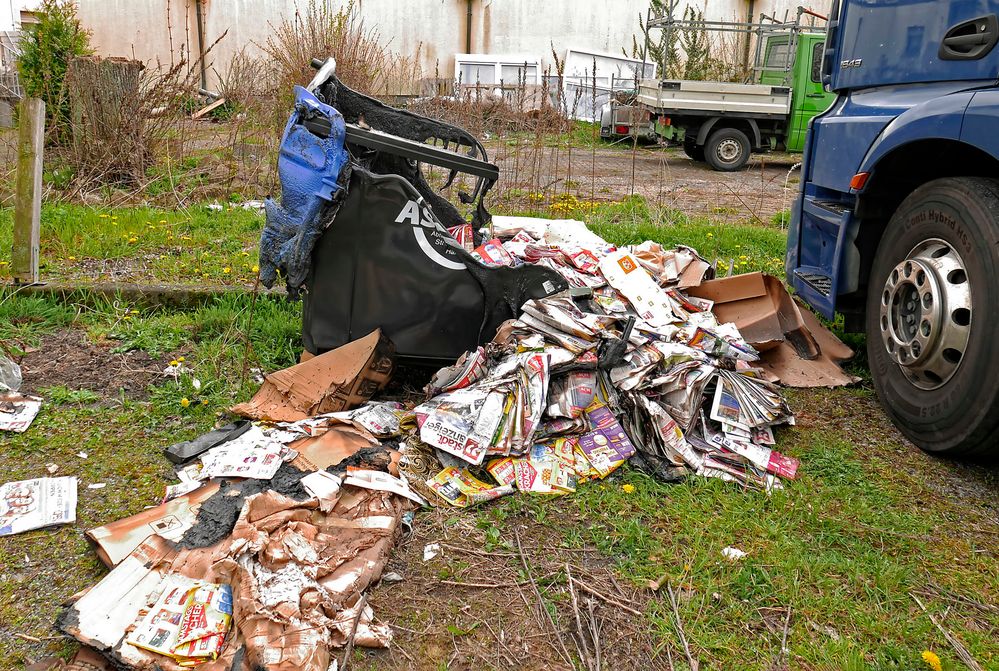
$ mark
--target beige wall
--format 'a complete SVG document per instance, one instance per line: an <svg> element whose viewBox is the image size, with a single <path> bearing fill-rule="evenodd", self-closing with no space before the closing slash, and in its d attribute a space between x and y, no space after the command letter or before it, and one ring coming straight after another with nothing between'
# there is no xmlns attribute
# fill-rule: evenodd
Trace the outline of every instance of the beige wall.
<svg viewBox="0 0 999 671"><path fill-rule="evenodd" d="M631 46L632 36L638 33L638 16L644 16L650 0L473 0L472 53L510 53L533 54L542 58L544 65L551 65L552 45L561 58L569 48L614 53ZM92 31L92 43L99 54L135 57L151 64L171 62L171 39L175 59L182 49L196 52L198 44L193 0L79 0L79 13L84 26ZM442 77L453 74L453 54L465 52L467 1L463 0L355 0L366 26L375 28L395 52L412 55L419 46L425 76L433 76L437 67ZM222 72L234 53L245 47L252 51L267 38L271 25L293 15L295 8L307 6L307 0L205 0L205 40L209 45L228 29L228 34L211 53L214 70ZM745 19L749 4L747 0L692 0L689 4L704 9L708 17L720 19ZM798 5L796 0L755 0L755 10L781 13ZM824 13L829 0L815 0L811 6ZM213 88L217 80L210 72L209 85ZM168 31L167 5L170 11Z"/></svg>

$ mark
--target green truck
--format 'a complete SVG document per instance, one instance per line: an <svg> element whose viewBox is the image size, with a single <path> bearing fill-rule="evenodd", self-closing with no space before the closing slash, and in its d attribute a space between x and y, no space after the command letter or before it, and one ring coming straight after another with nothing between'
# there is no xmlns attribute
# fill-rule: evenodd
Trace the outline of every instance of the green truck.
<svg viewBox="0 0 999 671"><path fill-rule="evenodd" d="M647 112L656 134L669 143L681 145L691 159L707 162L714 170L735 171L745 166L752 152L774 151L802 152L810 120L831 105L836 96L825 91L821 81L821 66L826 32L815 28L801 29L799 20L792 23L767 23L768 31L756 30L757 56L752 83L678 80L643 80L634 102ZM699 25L711 30L713 22L699 21ZM762 24L735 24L739 26L758 26ZM799 17L808 10L799 9Z"/></svg>

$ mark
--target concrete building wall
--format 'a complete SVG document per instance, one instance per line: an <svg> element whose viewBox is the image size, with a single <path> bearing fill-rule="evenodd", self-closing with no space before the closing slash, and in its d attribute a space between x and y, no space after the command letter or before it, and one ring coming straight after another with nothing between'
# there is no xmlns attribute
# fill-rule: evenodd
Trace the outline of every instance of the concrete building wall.
<svg viewBox="0 0 999 671"><path fill-rule="evenodd" d="M0 0L0 32L11 31L16 30L19 26L19 7L15 0Z"/></svg>
<svg viewBox="0 0 999 671"><path fill-rule="evenodd" d="M650 0L472 0L471 53L514 53L539 55L545 67L552 65L552 47L562 58L567 48L620 54L622 49L630 50L633 36L640 35L639 16L645 16ZM183 51L197 53L195 0L79 0L79 15L84 26L92 32L92 43L98 54L132 57L151 63L169 63ZM419 47L424 76L450 77L454 70L454 53L466 53L467 0L354 0L366 27L375 29L394 52L412 56ZM244 48L259 55L259 45L265 42L273 25L307 5L308 0L203 0L206 45L212 43L228 30L227 36L211 51L210 88L235 53ZM752 4L755 17L762 11L780 15L800 4L798 0L692 0L688 3L714 19L745 20ZM829 0L812 0L811 7L825 14Z"/></svg>

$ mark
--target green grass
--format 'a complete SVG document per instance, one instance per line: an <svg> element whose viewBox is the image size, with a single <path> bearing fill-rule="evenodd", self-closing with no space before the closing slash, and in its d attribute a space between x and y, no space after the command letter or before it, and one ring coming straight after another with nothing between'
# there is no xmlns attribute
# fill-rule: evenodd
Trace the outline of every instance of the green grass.
<svg viewBox="0 0 999 671"><path fill-rule="evenodd" d="M247 285L253 282L257 260L257 248L264 217L259 213L228 204L223 212L211 211L204 204L180 211L139 208L106 209L67 204L47 204L42 208L40 256L41 275L48 280L71 280L78 279L199 284ZM0 281L10 276L13 209L0 209Z"/></svg>
<svg viewBox="0 0 999 671"><path fill-rule="evenodd" d="M552 544L597 548L622 579L639 586L666 573L680 593L680 614L693 650L705 669L768 669L778 655L785 608L792 610L788 640L791 668L922 670L921 651L931 648L944 659L944 669L962 668L949 646L908 595L930 584L989 605L999 602L999 546L985 496L961 492L999 488L997 473L933 460L917 452L894 433L867 389L790 393L801 424L778 435L781 451L801 459L800 478L773 495L741 491L731 484L697 478L666 486L626 467L604 482L583 484L576 494L560 499L511 496L467 513L484 536L486 552L510 547L512 523L538 524ZM0 542L0 630L45 637L61 602L105 573L81 532L156 504L174 474L159 449L208 430L232 402L247 398L253 385L240 385L250 312L249 297L229 296L192 310L139 309L122 301L58 301L0 292L0 341L14 350L40 345L45 334L69 326L84 330L93 342L118 351L138 349L164 360L183 357L189 373L155 382L144 401L120 395L109 398L72 386L44 387L45 406L28 433L1 436L5 481L42 476L47 462L82 479L77 524L18 535ZM135 210L100 211L60 205L46 208L43 249L48 267L71 273L70 250L78 261L112 253L124 262L164 249L177 249L177 261L236 262L255 244L258 216L239 210L224 213ZM577 214L612 243L627 244L653 239L665 245L689 244L710 259L735 259L739 271L759 269L781 275L784 232L770 227L721 225L628 199L620 203L580 205ZM300 305L259 297L249 334L251 367L273 370L294 363L300 350ZM939 599L923 598L985 668L999 667L999 615ZM41 651L68 654L70 645L55 640L36 645L6 635L0 638L0 668L16 668ZM646 606L645 626L680 659L669 601L661 593ZM202 281L171 266L155 266L167 281ZM725 546L737 546L749 555L737 564L721 558ZM87 483L107 482L105 489L88 490ZM2 252L8 229L0 224Z"/></svg>

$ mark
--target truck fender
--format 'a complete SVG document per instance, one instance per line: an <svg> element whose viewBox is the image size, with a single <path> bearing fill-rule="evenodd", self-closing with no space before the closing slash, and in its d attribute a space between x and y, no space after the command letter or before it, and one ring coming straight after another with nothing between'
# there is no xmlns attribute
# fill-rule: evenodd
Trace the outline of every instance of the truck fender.
<svg viewBox="0 0 999 671"><path fill-rule="evenodd" d="M710 133L716 124L724 119L728 119L728 117L712 117L703 124L699 129L696 141L696 146L704 146ZM738 120L749 124L752 131L752 136L751 140L755 149L761 147L761 133L757 123L753 118L748 119L738 119Z"/></svg>
<svg viewBox="0 0 999 671"><path fill-rule="evenodd" d="M857 172L862 173L873 173L881 160L897 149L912 142L931 139L956 140L960 139L964 114L973 97L974 92L961 92L930 99L905 111L888 124L870 147Z"/></svg>

